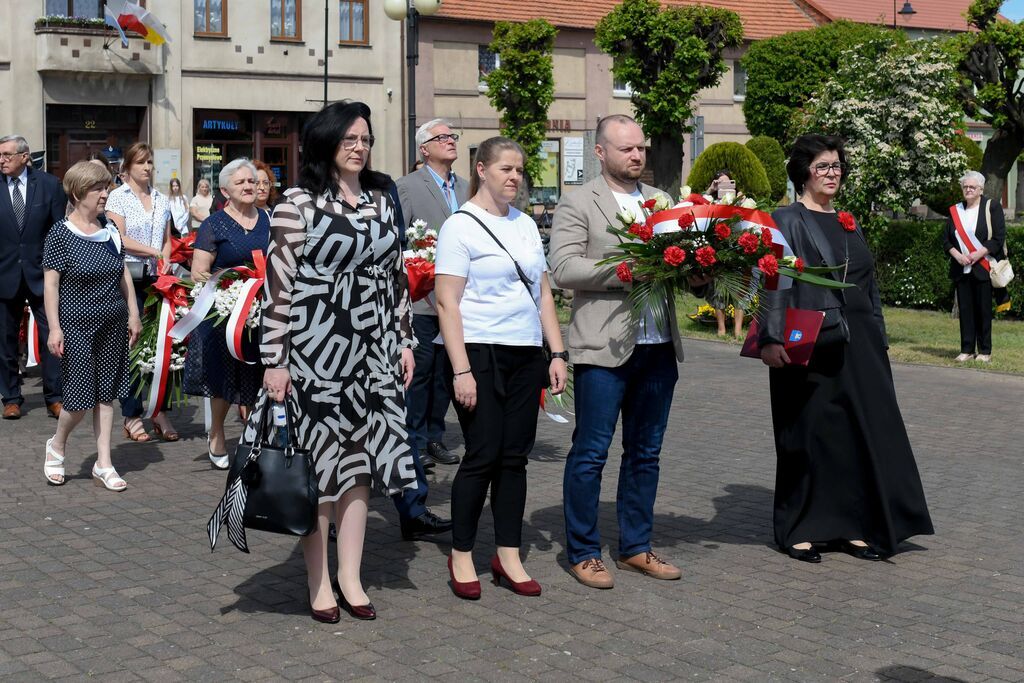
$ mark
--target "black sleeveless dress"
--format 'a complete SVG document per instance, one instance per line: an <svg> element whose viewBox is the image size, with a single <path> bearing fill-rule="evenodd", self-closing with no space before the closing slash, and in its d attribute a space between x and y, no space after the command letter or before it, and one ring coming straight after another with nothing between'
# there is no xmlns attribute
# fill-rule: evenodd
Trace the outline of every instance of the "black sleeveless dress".
<svg viewBox="0 0 1024 683"><path fill-rule="evenodd" d="M774 507L774 536L779 546L786 547L806 541L817 542L862 539L889 555L896 552L898 544L911 536L934 533L920 478L898 405L883 335L874 317L868 290L874 275L874 260L864 240L856 233L844 231L836 214L813 212L817 228L828 239L837 255L849 255L848 281L858 286L843 290L844 312L850 329L850 343L815 353L808 367L789 367L770 370L771 403L778 461Z"/></svg>

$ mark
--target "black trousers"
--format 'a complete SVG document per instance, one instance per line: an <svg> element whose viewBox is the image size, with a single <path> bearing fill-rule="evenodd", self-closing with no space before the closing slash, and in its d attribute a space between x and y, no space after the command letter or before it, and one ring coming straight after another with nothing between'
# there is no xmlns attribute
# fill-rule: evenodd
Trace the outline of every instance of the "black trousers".
<svg viewBox="0 0 1024 683"><path fill-rule="evenodd" d="M19 333L25 305L30 307L37 322L39 335L39 358L45 401L47 405L62 401L62 382L60 360L51 355L47 345L49 329L42 296L34 295L24 281L13 299L0 299L0 395L4 404L23 404L21 388L19 341Z"/></svg>
<svg viewBox="0 0 1024 683"><path fill-rule="evenodd" d="M992 351L991 335L993 312L991 282L979 280L971 274L966 274L956 282L956 290L959 309L959 318L961 342L961 353L974 354L976 349L978 354L989 355Z"/></svg>
<svg viewBox="0 0 1024 683"><path fill-rule="evenodd" d="M527 488L526 467L529 454L535 442L540 392L548 382L548 366L540 347L479 344L467 343L466 347L477 389L477 402L474 410L470 412L454 400L453 371L450 361L446 362L445 375L465 441L465 455L454 478L451 495L453 549L469 552L474 547L479 520L489 488L496 546L520 547Z"/></svg>

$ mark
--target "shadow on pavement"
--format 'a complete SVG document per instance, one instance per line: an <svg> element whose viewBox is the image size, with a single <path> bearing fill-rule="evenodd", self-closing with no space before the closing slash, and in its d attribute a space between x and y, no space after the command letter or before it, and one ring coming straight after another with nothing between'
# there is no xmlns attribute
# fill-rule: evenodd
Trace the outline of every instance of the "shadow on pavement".
<svg viewBox="0 0 1024 683"><path fill-rule="evenodd" d="M876 670L876 673L882 681L892 681L902 683L914 683L918 682L937 683L966 683L965 679L944 676L935 674L926 670L911 666L897 665L893 665Z"/></svg>

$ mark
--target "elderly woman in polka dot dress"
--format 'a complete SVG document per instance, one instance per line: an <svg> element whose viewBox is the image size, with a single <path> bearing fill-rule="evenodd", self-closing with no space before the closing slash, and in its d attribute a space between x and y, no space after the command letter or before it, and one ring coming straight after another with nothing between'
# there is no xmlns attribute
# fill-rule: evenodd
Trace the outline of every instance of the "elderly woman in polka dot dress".
<svg viewBox="0 0 1024 683"><path fill-rule="evenodd" d="M59 417L56 433L47 441L44 472L48 484L58 486L65 483L64 462L68 437L89 409L93 409L93 427L98 457L91 474L97 485L113 491L123 491L128 485L118 474L111 461L110 441L114 398L127 398L129 391L128 348L136 342L141 331L141 324L132 282L125 266L122 241L116 227L107 223L103 216L111 175L105 168L87 160L71 166L64 178L64 188L74 207L70 214L51 228L46 239L43 259L45 308L50 327L47 345L50 352L61 361L64 386L64 407Z"/></svg>

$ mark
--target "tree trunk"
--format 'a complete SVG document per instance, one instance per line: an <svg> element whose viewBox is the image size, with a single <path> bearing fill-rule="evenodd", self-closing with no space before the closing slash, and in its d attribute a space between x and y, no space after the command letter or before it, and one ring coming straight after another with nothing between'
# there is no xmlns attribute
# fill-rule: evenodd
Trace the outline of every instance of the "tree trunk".
<svg viewBox="0 0 1024 683"><path fill-rule="evenodd" d="M681 184L681 173L683 157L682 141L665 134L651 136L651 159L654 177L654 185L672 197L677 199Z"/></svg>
<svg viewBox="0 0 1024 683"><path fill-rule="evenodd" d="M1001 204L1003 191L1009 173L1024 148L1024 136L1015 131L1006 131L997 128L985 148L982 165L981 172L986 178L984 193L987 197Z"/></svg>

